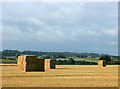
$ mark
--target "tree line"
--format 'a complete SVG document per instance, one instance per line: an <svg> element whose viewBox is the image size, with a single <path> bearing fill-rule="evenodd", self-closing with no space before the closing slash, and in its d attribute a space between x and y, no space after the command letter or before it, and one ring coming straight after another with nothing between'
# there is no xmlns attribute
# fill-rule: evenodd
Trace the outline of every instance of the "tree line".
<svg viewBox="0 0 120 89"><path fill-rule="evenodd" d="M17 56L27 54L25 55L30 55L43 56L45 58L59 58L74 57L85 58L89 57L94 58L101 56L99 55L103 55L103 54L89 53L81 53L67 52L48 52L34 51L25 50L25 51L11 50L3 50L2 53L2 57L7 56ZM109 55L111 58L115 60L116 58L116 60L120 58L120 56L117 56Z"/></svg>
<svg viewBox="0 0 120 89"><path fill-rule="evenodd" d="M72 58L68 59L70 60L57 60L57 65L98 65L98 63L96 62L90 62L83 60L84 61L79 61L75 60ZM108 66L109 65L120 65L120 60L112 60L109 56L105 55L101 55L103 56L99 56L101 57L97 60L106 60Z"/></svg>
<svg viewBox="0 0 120 89"><path fill-rule="evenodd" d="M68 59L70 60L57 60L57 65L97 65L99 63L93 62L81 61L77 61L72 58Z"/></svg>
<svg viewBox="0 0 120 89"><path fill-rule="evenodd" d="M26 51L11 50L4 50L0 52L0 54L3 54L1 55L0 56L1 58L0 59L16 60L15 62L16 64L17 58L18 56L23 55L37 55L35 56L47 59L49 58L52 59L60 59L58 60L57 61L57 65L96 65L99 63L92 61L87 61L87 59L92 60L94 59L97 60L94 58L98 57L100 61L101 60L106 60L106 58L108 62L107 63L107 64L112 65L120 64L119 56L105 55L102 54L102 55L97 54L93 53L80 53L64 52L43 52L39 51L41 52L35 51L28 51L24 50ZM80 58L84 58L86 60L74 60L74 57ZM65 60L60 60L63 59ZM11 57L12 56L14 57Z"/></svg>

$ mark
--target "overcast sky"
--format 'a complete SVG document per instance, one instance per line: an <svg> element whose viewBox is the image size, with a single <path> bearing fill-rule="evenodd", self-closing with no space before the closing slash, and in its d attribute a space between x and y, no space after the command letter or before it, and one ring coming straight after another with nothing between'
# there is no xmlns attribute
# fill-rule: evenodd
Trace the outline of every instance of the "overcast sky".
<svg viewBox="0 0 120 89"><path fill-rule="evenodd" d="M20 3L6 2L8 3L3 3L2 11L3 31L3 49L11 49L26 50L47 51L55 51L59 52L63 51L72 52L84 52L106 54L110 54L117 55L118 51L118 40L117 42L118 36L118 26L117 22L118 18L118 9L117 2L91 2L67 3L54 3L50 2L48 3L36 2L38 3L32 2L18 2Z"/></svg>

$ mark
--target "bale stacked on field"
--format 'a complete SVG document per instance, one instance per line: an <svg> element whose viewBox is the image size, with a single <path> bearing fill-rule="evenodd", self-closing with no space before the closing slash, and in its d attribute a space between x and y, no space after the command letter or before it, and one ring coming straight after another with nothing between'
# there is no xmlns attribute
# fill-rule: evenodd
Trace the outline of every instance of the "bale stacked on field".
<svg viewBox="0 0 120 89"><path fill-rule="evenodd" d="M45 59L45 70L53 69L57 68L55 67L56 63L56 59Z"/></svg>
<svg viewBox="0 0 120 89"><path fill-rule="evenodd" d="M44 65L45 63L44 64L45 59L41 58L37 58L36 65L36 71L45 71Z"/></svg>
<svg viewBox="0 0 120 89"><path fill-rule="evenodd" d="M56 67L56 61L57 63L56 59L51 59L50 62L50 67L51 69L55 69Z"/></svg>
<svg viewBox="0 0 120 89"><path fill-rule="evenodd" d="M38 58L34 55L25 55L21 56L18 56L18 70L21 71L25 72L30 71L43 71L51 69L55 69L56 61L56 59L46 59Z"/></svg>
<svg viewBox="0 0 120 89"><path fill-rule="evenodd" d="M30 71L35 71L36 69L36 59L37 59L35 55L24 55L22 56L18 56L18 70L21 71L25 72Z"/></svg>
<svg viewBox="0 0 120 89"><path fill-rule="evenodd" d="M45 70L49 70L50 68L50 59L45 59L45 66L44 64Z"/></svg>
<svg viewBox="0 0 120 89"><path fill-rule="evenodd" d="M98 60L98 66L101 67L106 67L106 60Z"/></svg>

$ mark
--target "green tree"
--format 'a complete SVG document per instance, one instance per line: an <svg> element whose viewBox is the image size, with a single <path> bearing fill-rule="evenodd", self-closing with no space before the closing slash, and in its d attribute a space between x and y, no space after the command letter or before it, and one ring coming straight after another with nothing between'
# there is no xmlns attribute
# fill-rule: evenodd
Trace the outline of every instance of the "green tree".
<svg viewBox="0 0 120 89"><path fill-rule="evenodd" d="M6 59L6 57L3 57L3 59Z"/></svg>
<svg viewBox="0 0 120 89"><path fill-rule="evenodd" d="M63 63L63 61L61 60L57 60L57 65L62 65Z"/></svg>
<svg viewBox="0 0 120 89"><path fill-rule="evenodd" d="M106 60L107 62L111 61L111 58L107 55L103 55L99 57L99 60Z"/></svg>
<svg viewBox="0 0 120 89"><path fill-rule="evenodd" d="M16 58L19 58L17 57L21 55L20 54L16 54Z"/></svg>
<svg viewBox="0 0 120 89"><path fill-rule="evenodd" d="M69 64L73 64L74 65L75 64L75 60L72 58L70 58L68 62Z"/></svg>

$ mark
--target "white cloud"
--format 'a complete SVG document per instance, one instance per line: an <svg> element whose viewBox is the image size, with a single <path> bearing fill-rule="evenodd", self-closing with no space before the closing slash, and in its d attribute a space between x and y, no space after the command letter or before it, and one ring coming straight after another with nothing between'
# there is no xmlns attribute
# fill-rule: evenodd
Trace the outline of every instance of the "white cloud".
<svg viewBox="0 0 120 89"><path fill-rule="evenodd" d="M86 33L90 35L96 36L101 35L101 33L97 31L91 30L87 30Z"/></svg>
<svg viewBox="0 0 120 89"><path fill-rule="evenodd" d="M108 29L110 30L105 30L101 33L112 36L117 36L118 35L118 31L115 29Z"/></svg>

